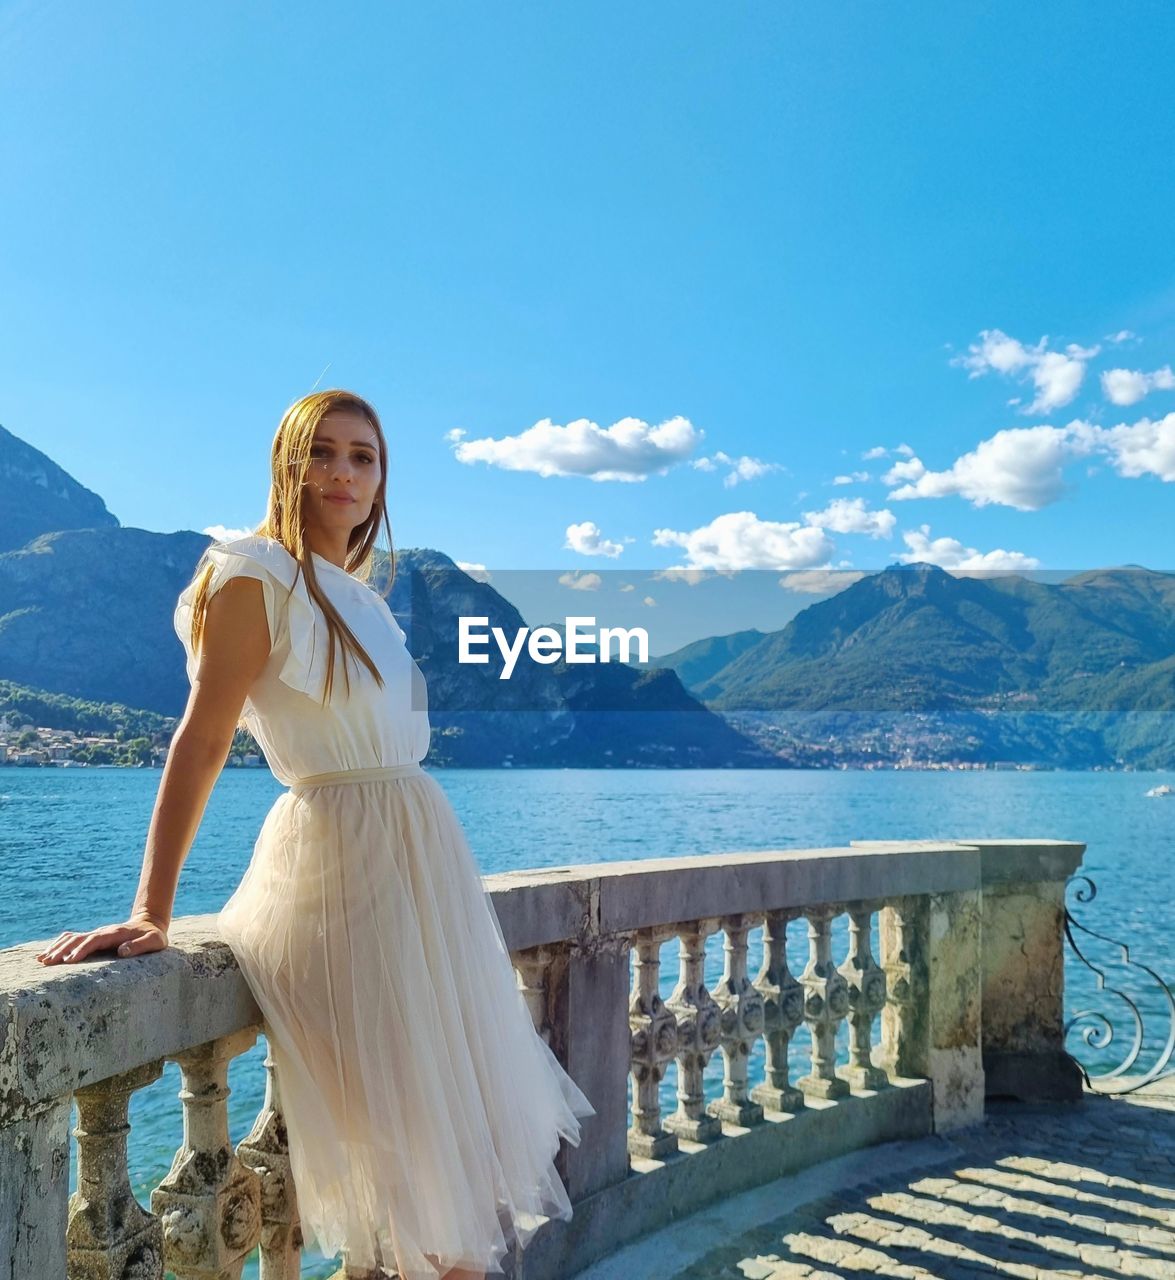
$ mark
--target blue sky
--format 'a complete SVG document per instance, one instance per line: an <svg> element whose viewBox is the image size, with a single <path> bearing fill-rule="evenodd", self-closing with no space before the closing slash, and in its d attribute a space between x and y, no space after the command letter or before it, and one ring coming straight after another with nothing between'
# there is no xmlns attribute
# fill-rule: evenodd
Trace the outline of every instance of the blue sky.
<svg viewBox="0 0 1175 1280"><path fill-rule="evenodd" d="M1175 97L1162 91L1175 56L1175 10L1165 4L862 5L505 5L89 4L0 2L0 300L0 421L102 495L122 523L154 530L245 528L263 516L269 443L284 406L317 383L355 388L380 409L392 449L391 508L396 545L437 547L462 563L578 571L720 566L816 571L928 558L949 567L1171 565L1175 456Z"/></svg>

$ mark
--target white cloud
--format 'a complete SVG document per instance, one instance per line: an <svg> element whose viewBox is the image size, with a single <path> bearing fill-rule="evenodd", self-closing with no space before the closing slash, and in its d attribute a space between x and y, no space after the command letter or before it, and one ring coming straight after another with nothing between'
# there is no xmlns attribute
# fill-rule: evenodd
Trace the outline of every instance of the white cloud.
<svg viewBox="0 0 1175 1280"><path fill-rule="evenodd" d="M586 521L567 526L565 547L583 555L600 555L613 558L620 556L624 548L622 544L603 538L600 529L594 522Z"/></svg>
<svg viewBox="0 0 1175 1280"><path fill-rule="evenodd" d="M683 583L688 586L694 586L725 571L708 571L701 569L693 569L682 567L671 567L654 571L651 576L655 580L661 580L673 583Z"/></svg>
<svg viewBox="0 0 1175 1280"><path fill-rule="evenodd" d="M886 496L892 501L960 495L979 508L993 503L1021 510L1038 510L1059 498L1064 490L1063 468L1072 458L1088 454L1093 444L1089 427L1077 421L1064 428L1045 426L1006 429L983 441L974 450L959 457L947 471L929 471L917 456L896 464L882 477L886 485L899 485Z"/></svg>
<svg viewBox="0 0 1175 1280"><path fill-rule="evenodd" d="M642 604L647 607L657 607L657 602L654 597L649 596L645 596L642 601Z"/></svg>
<svg viewBox="0 0 1175 1280"><path fill-rule="evenodd" d="M468 433L462 428L452 428L444 434L444 439L450 443L459 441Z"/></svg>
<svg viewBox="0 0 1175 1280"><path fill-rule="evenodd" d="M204 534L213 538L220 542L232 541L252 535L253 530L249 528L232 528L221 525L212 525L201 530Z"/></svg>
<svg viewBox="0 0 1175 1280"><path fill-rule="evenodd" d="M617 589L623 593L631 592L635 590L635 584L627 583L622 585Z"/></svg>
<svg viewBox="0 0 1175 1280"><path fill-rule="evenodd" d="M1086 362L1098 354L1100 346L1086 348L1071 343L1062 351L1049 351L1047 335L1033 346L1028 346L997 329L980 331L980 341L969 346L967 354L952 358L952 365L967 369L972 379L994 372L1023 383L1030 382L1035 390L1035 397L1029 404L1020 408L1021 413L1048 413L1071 402L1080 390L1085 374Z"/></svg>
<svg viewBox="0 0 1175 1280"><path fill-rule="evenodd" d="M853 533L866 534L873 538L891 538L897 519L889 510L869 510L865 499L858 497L852 499L840 498L832 500L823 511L804 512L804 519L810 525L830 530L836 533Z"/></svg>
<svg viewBox="0 0 1175 1280"><path fill-rule="evenodd" d="M1157 420L1144 418L1135 423L1105 428L1077 418L1062 429L1048 426L1006 429L983 441L944 471L929 471L918 457L894 465L882 478L887 485L899 485L887 494L890 501L961 496L977 507L996 504L1026 511L1040 510L1064 495L1064 468L1072 462L1099 454L1107 458L1118 474L1129 479L1151 474L1166 482L1175 481L1175 412Z"/></svg>
<svg viewBox="0 0 1175 1280"><path fill-rule="evenodd" d="M740 482L758 478L773 471L783 470L782 464L767 462L746 455L742 455L731 463L733 469L723 480L724 487L732 487Z"/></svg>
<svg viewBox="0 0 1175 1280"><path fill-rule="evenodd" d="M602 584L602 580L599 574L592 572L581 573L577 571L570 571L564 573L557 579L558 583L574 590L592 591L599 590Z"/></svg>
<svg viewBox="0 0 1175 1280"><path fill-rule="evenodd" d="M861 456L862 460L874 460L887 457L891 451L884 446L877 445L867 450ZM892 450L892 452L908 456L912 455L914 451L908 444L901 443Z"/></svg>
<svg viewBox="0 0 1175 1280"><path fill-rule="evenodd" d="M470 577L481 582L488 583L492 580L492 576L487 570L484 564L457 560L454 564Z"/></svg>
<svg viewBox="0 0 1175 1280"><path fill-rule="evenodd" d="M896 463L882 476L882 483L889 485L896 485L903 481L910 482L919 481L928 471L919 458L915 457L908 460Z"/></svg>
<svg viewBox="0 0 1175 1280"><path fill-rule="evenodd" d="M724 487L730 488L743 481L755 479L774 471L782 471L787 469L781 464L768 462L745 455L736 458L722 451L718 451L713 456L704 456L691 461L691 465L700 471L713 472L718 464L730 468L723 480Z"/></svg>
<svg viewBox="0 0 1175 1280"><path fill-rule="evenodd" d="M909 548L908 552L900 555L899 559L904 563L927 562L953 572L964 571L1025 570L1039 568L1040 562L1036 558L1017 552L1000 549L984 552L966 546L956 539L947 537L930 538L930 525L924 524L916 531L903 531L902 537Z"/></svg>
<svg viewBox="0 0 1175 1280"><path fill-rule="evenodd" d="M1132 406L1154 390L1175 390L1175 373L1169 364L1149 373L1121 368L1111 369L1101 374L1101 382L1105 397L1117 406Z"/></svg>
<svg viewBox="0 0 1175 1280"><path fill-rule="evenodd" d="M683 417L674 417L654 426L635 418L624 418L606 429L585 418L560 426L545 418L516 436L455 441L454 454L459 462L471 465L481 462L507 470L534 472L544 477L579 475L598 481L642 481L652 474L664 474L673 465L686 460L699 444L704 434Z"/></svg>
<svg viewBox="0 0 1175 1280"><path fill-rule="evenodd" d="M779 579L779 585L784 588L806 594L832 596L870 575L863 571L830 569L801 571L786 574Z"/></svg>
<svg viewBox="0 0 1175 1280"><path fill-rule="evenodd" d="M1154 475L1165 482L1175 482L1175 411L1156 421L1145 418L1132 425L1122 424L1109 428L1090 428L1096 435L1098 447L1107 454L1118 473L1124 477L1135 478L1145 475Z"/></svg>
<svg viewBox="0 0 1175 1280"><path fill-rule="evenodd" d="M1119 345L1126 342L1137 341L1137 337L1133 332L1123 329L1114 334L1105 335L1104 341L1113 345Z"/></svg>
<svg viewBox="0 0 1175 1280"><path fill-rule="evenodd" d="M834 545L821 529L792 522L761 521L753 512L743 511L721 515L708 524L687 532L664 529L655 529L653 539L654 546L679 546L687 552L687 568L708 568L726 570L751 569L797 569L819 567L827 563Z"/></svg>
<svg viewBox="0 0 1175 1280"><path fill-rule="evenodd" d="M871 477L869 471L855 471L848 474L838 475L834 477L831 483L836 486L840 486L869 481Z"/></svg>

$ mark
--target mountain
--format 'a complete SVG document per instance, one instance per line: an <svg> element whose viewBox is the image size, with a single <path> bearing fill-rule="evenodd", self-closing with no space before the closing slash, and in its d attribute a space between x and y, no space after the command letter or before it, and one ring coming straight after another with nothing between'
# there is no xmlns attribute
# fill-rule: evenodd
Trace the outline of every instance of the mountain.
<svg viewBox="0 0 1175 1280"><path fill-rule="evenodd" d="M5 430L0 437L0 469L20 499L0 510L0 529L19 546L0 544L0 677L49 705L53 697L114 704L168 716L181 715L189 693L181 645L173 630L174 606L210 539L192 530L166 534L122 527L102 502L46 457ZM543 665L523 655L509 680L499 680L500 664L462 665L453 649L459 615L482 615L511 635L525 625L520 613L493 588L470 577L438 550L398 550L390 605L409 634L410 649L427 679L430 718L434 731L429 763L479 765L522 764L555 766L622 765L769 767L780 763L688 693L672 670L643 671L620 663ZM384 583L389 565L376 565L375 584Z"/></svg>
<svg viewBox="0 0 1175 1280"><path fill-rule="evenodd" d="M408 549L396 553L396 573L389 604L408 634L409 647L427 681L433 745L428 758L431 764L584 766L769 767L780 763L687 693L672 670L643 671L620 663L541 665L523 655L509 680L499 680L500 662L483 665L460 664L453 649L459 615L485 616L511 636L526 624L516 609L490 586L472 579L438 550ZM19 551L0 553L0 678L44 692L135 707L175 717L181 714L189 692L181 647L171 625L176 600L210 539L191 530L167 535L120 527L44 534ZM382 587L388 566L383 563L372 577Z"/></svg>
<svg viewBox="0 0 1175 1280"><path fill-rule="evenodd" d="M0 553L0 678L46 691L177 715L183 710L188 688L181 647L171 625L175 602L209 539L196 532L162 534L121 527L42 534L20 550Z"/></svg>
<svg viewBox="0 0 1175 1280"><path fill-rule="evenodd" d="M743 631L700 640L645 664L538 662L523 653L509 681L500 679L501 661L492 648L486 665L460 664L453 649L459 616L485 616L511 639L526 623L511 602L434 549L399 550L390 602L428 685L433 763L475 765L837 766L882 762L997 761L1079 768L1108 766L1175 767L1175 575L1133 566L1089 571L1048 585L1014 574L957 577L931 564L892 565L805 609L778 632ZM0 510L0 678L43 692L179 716L188 694L181 647L171 628L174 605L209 539L193 531L162 534L120 526L101 501L45 456L0 428L0 470L17 496Z"/></svg>
<svg viewBox="0 0 1175 1280"><path fill-rule="evenodd" d="M719 691L711 685L713 677L764 638L765 634L757 629L749 629L722 636L704 638L690 643L676 650L652 659L645 666L672 669L678 674L684 684L702 698L713 696Z"/></svg>
<svg viewBox="0 0 1175 1280"><path fill-rule="evenodd" d="M1004 760L1078 767L1113 764L1120 758L1152 766L1175 763L1175 687L1171 678L1175 646L1175 574L1133 568L1098 570L1049 585L1014 575L958 578L933 565L890 566L805 609L779 632L768 634L700 685L685 683L711 707L766 744L817 749L855 763L878 759Z"/></svg>
<svg viewBox="0 0 1175 1280"><path fill-rule="evenodd" d="M618 662L569 664L561 658L550 665L532 661L524 650L509 680L498 678L503 664L494 649L487 664L459 663L453 648L460 616L488 618L487 629L497 627L511 640L526 623L516 608L488 584L472 578L435 549L397 552L395 580L388 602L408 634L408 646L427 681L429 714L434 733L430 761L448 764L497 764L507 759L518 765L578 766L767 767L781 763L773 754L754 744L689 694L673 670L643 669ZM373 576L382 585L387 566L381 566Z"/></svg>
<svg viewBox="0 0 1175 1280"><path fill-rule="evenodd" d="M40 534L64 530L117 527L119 523L98 495L85 488L43 453L0 426L0 482L5 496L0 508L0 552L21 547Z"/></svg>

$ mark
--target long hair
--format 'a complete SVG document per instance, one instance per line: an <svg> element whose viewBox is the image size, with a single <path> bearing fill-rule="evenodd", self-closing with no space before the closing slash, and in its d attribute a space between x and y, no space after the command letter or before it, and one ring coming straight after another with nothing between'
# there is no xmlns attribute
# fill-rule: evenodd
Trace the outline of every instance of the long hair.
<svg viewBox="0 0 1175 1280"><path fill-rule="evenodd" d="M384 597L390 590L395 576L395 558L386 503L388 464L386 439L376 411L366 400L348 390L332 389L310 393L287 408L274 436L271 451L271 484L265 518L252 532L279 541L296 561L305 579L307 591L324 613L329 637L327 668L322 700L324 706L329 701L333 685L336 647L365 665L382 688L384 679L373 661L320 586L307 540L303 500L315 431L324 417L337 410L350 410L365 416L376 433L381 476L368 518L351 532L344 568L361 581L369 581L373 566L375 544L381 520L387 532L389 568ZM197 651L203 634L207 605L207 591L214 567L210 562L197 573L192 612L192 647ZM351 677L344 657L344 676L349 694Z"/></svg>

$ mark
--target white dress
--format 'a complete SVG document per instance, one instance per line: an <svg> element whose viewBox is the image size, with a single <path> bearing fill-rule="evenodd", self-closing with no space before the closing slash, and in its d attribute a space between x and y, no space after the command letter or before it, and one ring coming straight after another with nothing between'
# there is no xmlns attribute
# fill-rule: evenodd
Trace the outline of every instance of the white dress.
<svg viewBox="0 0 1175 1280"><path fill-rule="evenodd" d="M534 1029L499 922L462 829L441 785L419 766L430 740L425 682L385 601L367 585L314 552L319 582L381 671L382 690L364 665L350 661L351 692L348 698L338 645L331 702L320 704L327 654L325 620L299 575L292 595L297 563L278 541L253 535L208 547L213 591L239 574L262 581L273 646L269 662L249 693L243 715L276 777L289 787L267 813L243 879L219 915L220 927L263 1014L286 1118L291 1165L306 1243L330 1258L345 1248L350 1266L394 1270L407 1280L433 1280L455 1266L498 1273L509 1245L523 1246L546 1217L571 1218L572 1206L554 1164L561 1138L578 1145L580 1123L596 1111ZM179 597L174 619L192 678L191 583Z"/></svg>

